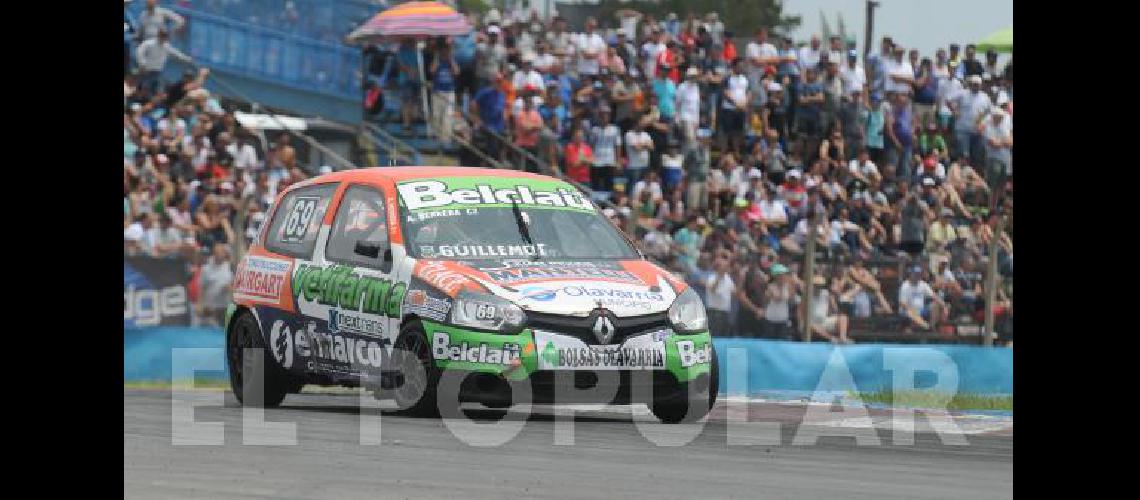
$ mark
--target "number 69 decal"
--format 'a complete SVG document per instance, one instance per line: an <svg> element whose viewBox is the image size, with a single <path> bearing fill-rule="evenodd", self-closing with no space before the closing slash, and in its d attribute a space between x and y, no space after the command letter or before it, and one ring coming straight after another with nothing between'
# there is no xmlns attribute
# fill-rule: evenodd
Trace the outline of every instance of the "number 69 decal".
<svg viewBox="0 0 1140 500"><path fill-rule="evenodd" d="M286 220L284 228L284 233L281 238L282 242L295 243L303 241L308 231L319 201L320 197L298 197L291 210Z"/></svg>

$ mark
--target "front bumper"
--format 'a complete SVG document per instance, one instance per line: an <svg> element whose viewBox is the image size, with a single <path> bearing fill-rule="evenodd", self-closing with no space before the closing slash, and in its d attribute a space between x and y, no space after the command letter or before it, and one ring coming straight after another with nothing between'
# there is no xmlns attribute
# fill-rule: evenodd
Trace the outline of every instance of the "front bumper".
<svg viewBox="0 0 1140 500"><path fill-rule="evenodd" d="M467 372L475 375L465 377L459 392L465 401L495 402L514 393L517 397L529 392L534 403L553 403L556 392L558 403L609 403L618 404L681 397L689 386L696 390L707 390L711 369L711 338L707 331L690 335L680 335L667 328L626 336L621 345L656 346L664 356L661 365L628 369L614 366L599 358L578 359L573 369L559 369L556 355L552 357L550 339L557 339L581 343L580 338L545 330L536 331L529 328L518 334L510 335L474 331L429 321L422 321L437 368L449 371ZM536 343L536 337L545 344L541 346Z"/></svg>

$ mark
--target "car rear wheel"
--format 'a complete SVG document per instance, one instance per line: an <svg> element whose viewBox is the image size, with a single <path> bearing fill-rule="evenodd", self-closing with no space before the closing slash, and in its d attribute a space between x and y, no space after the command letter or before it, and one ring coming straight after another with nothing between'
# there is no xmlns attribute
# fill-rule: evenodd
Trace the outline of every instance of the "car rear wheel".
<svg viewBox="0 0 1140 500"><path fill-rule="evenodd" d="M436 393L441 371L435 366L423 327L417 319L404 325L395 345L392 361L399 374L391 392L398 408L397 413L410 416L435 417L439 415Z"/></svg>
<svg viewBox="0 0 1140 500"><path fill-rule="evenodd" d="M704 390L696 390L692 383L682 384L678 397L655 401L649 405L651 412L664 423L671 424L685 422L694 422L704 417L710 411L714 404L719 390L719 372L717 356L713 348L710 364L709 378ZM690 404L694 405L690 412Z"/></svg>
<svg viewBox="0 0 1140 500"><path fill-rule="evenodd" d="M289 376L268 351L258 325L251 313L241 311L232 323L227 336L227 360L232 390L239 402L246 406L259 407L276 407L283 401L291 386ZM246 387L250 388L250 393L246 393ZM260 364L261 370L255 369Z"/></svg>

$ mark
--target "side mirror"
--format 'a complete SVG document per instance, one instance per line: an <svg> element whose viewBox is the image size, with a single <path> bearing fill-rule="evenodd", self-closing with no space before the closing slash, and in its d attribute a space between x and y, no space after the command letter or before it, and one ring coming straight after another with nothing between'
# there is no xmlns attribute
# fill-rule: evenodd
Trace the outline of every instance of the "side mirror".
<svg viewBox="0 0 1140 500"><path fill-rule="evenodd" d="M380 244L371 242L361 241L355 241L354 249L354 253L358 255L368 257L374 259L378 258L380 254ZM386 258L390 259L390 250L384 254Z"/></svg>

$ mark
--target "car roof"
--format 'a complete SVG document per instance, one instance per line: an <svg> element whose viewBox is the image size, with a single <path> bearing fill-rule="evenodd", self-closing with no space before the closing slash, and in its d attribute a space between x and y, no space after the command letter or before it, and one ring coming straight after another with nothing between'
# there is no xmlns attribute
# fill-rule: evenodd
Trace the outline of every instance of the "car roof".
<svg viewBox="0 0 1140 500"><path fill-rule="evenodd" d="M520 171L488 168L441 166L410 166L408 167L377 167L346 170L334 172L309 179L306 184L334 181L348 181L353 182L376 183L387 180L398 183L410 180L453 177L490 176L496 177L525 178L550 181L559 179L548 176Z"/></svg>

